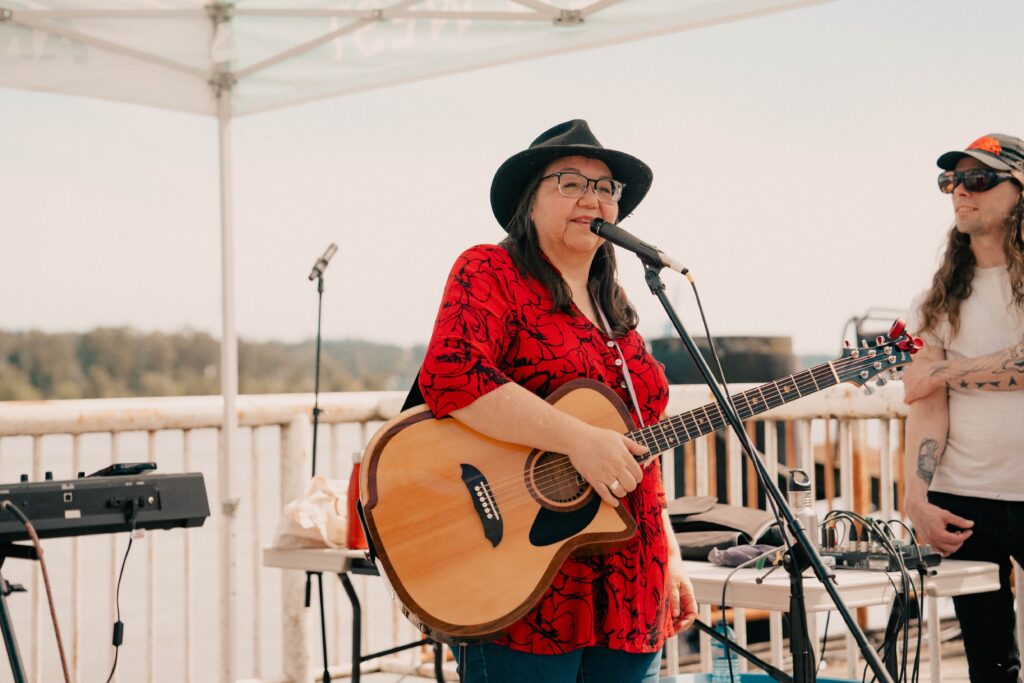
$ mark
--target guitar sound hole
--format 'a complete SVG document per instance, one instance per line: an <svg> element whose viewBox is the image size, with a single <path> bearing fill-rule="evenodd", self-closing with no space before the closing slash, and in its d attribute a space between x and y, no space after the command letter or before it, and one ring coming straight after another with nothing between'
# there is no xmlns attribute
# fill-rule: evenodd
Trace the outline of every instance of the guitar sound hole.
<svg viewBox="0 0 1024 683"><path fill-rule="evenodd" d="M581 498L589 489L589 485L573 467L568 457L563 454L545 452L532 461L531 481L536 491L541 498L556 503L571 503Z"/></svg>

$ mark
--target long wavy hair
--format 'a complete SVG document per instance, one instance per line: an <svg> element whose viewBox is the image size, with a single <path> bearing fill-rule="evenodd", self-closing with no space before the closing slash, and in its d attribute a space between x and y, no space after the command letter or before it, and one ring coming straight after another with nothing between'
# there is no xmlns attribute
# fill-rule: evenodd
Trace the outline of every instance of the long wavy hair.
<svg viewBox="0 0 1024 683"><path fill-rule="evenodd" d="M931 286L920 308L922 331L934 329L944 314L947 318L954 334L960 330L960 305L972 292L972 281L974 272L975 258L970 248L970 236L958 231L955 225L949 231L946 248L941 264L933 278ZM1017 307L1024 311L1024 214L1024 194L1022 194L1006 219L1005 226L1004 250L1007 260L1013 299Z"/></svg>
<svg viewBox="0 0 1024 683"><path fill-rule="evenodd" d="M542 175L540 171L526 186L507 228L508 235L499 245L506 249L519 269L540 282L552 294L555 310L571 312L573 303L572 294L568 285L553 266L542 255L536 228L531 218L531 213ZM588 288L596 303L605 313L614 336L621 336L636 328L639 320L636 311L617 281L617 268L613 245L605 241L599 248L592 262L588 278Z"/></svg>

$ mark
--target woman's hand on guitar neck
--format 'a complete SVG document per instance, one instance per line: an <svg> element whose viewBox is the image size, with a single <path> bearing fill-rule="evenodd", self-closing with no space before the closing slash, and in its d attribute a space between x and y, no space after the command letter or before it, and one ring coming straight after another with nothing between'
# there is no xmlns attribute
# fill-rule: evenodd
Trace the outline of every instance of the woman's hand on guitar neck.
<svg viewBox="0 0 1024 683"><path fill-rule="evenodd" d="M643 471L635 457L646 454L648 449L625 436L613 430L587 426L578 446L567 449L567 454L574 467L605 502L614 507L618 505L618 498L623 497L636 488L643 475Z"/></svg>

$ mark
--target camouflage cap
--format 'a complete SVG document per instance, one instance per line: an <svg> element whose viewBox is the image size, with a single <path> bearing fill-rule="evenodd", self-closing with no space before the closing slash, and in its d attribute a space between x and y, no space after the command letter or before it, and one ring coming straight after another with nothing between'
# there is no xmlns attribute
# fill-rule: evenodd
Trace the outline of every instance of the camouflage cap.
<svg viewBox="0 0 1024 683"><path fill-rule="evenodd" d="M950 151L940 156L937 161L937 165L944 170L953 170L961 158L968 156L976 159L992 169L1010 172L1019 183L1024 187L1024 142L1019 138L1002 134L990 134L973 141L964 151Z"/></svg>

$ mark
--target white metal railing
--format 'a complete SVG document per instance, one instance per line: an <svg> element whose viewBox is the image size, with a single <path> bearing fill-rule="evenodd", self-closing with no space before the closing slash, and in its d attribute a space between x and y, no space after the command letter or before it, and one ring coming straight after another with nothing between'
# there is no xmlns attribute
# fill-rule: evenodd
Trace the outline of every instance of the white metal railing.
<svg viewBox="0 0 1024 683"><path fill-rule="evenodd" d="M212 515L204 528L151 533L129 561L120 597L126 633L118 667L124 681L219 681L224 670L222 638L230 641L241 681L309 680L320 669L318 641L311 638L313 610L303 609L304 578L300 573L261 568L260 549L271 542L282 505L304 493L311 466L311 395L239 396L237 447L230 460L220 458L221 397L194 397L0 403L0 482L16 481L22 472L39 481L49 469L58 480L114 462L153 460L162 472L199 471L205 474ZM893 516L893 485L900 480L904 410L901 385L888 385L869 397L848 385L838 386L760 415L769 472L778 472L780 429L785 424L785 465L813 470L815 461L824 462L828 492L848 507L863 504L865 482L880 476L880 516ZM45 541L75 680L97 680L110 669L115 580L127 540L121 535ZM352 451L361 450L379 423L397 414L404 396L400 391L322 394L317 470L331 478L347 479ZM36 564L11 559L3 568L6 579L29 584L30 595L9 597L22 652L34 681L57 679L57 653L44 611ZM715 493L716 447L711 435L686 446L683 457L663 459L668 495ZM412 633L386 595L380 581L357 581L365 616L376 628L363 627L370 648L377 649L408 639ZM329 633L334 672L348 673L348 603L334 582L325 582L330 612ZM745 487L738 440L732 435L725 441L726 499L732 503L757 505L752 486ZM668 413L675 414L713 400L705 387L673 386ZM771 616L772 663L783 665L781 622L778 614ZM238 488L224 495L217 484L226 473ZM673 490L678 467L685 470L686 491ZM744 612L737 610L737 636L746 641ZM709 668L709 642L701 635L702 663ZM831 491L832 471L839 473L839 491ZM235 633L222 633L223 623L236 624ZM220 541L235 538L239 552ZM703 607L702 618L710 620L710 608ZM733 393L754 386L734 385Z"/></svg>
<svg viewBox="0 0 1024 683"><path fill-rule="evenodd" d="M260 549L271 542L282 504L303 494L311 467L311 395L240 396L237 403L239 434L231 461L220 460L222 401L218 396L0 403L0 482L17 481L21 473L38 482L48 470L59 480L115 462L156 461L161 472L200 471L205 475L212 516L202 529L150 533L129 559L120 599L126 635L117 666L123 680L217 681L223 670L222 623L236 623L236 633L226 634L238 654L234 669L244 678L276 680L306 671L306 660L286 656L304 644L309 616L290 606L302 604L304 583L287 572L279 586L272 585L279 571L261 569ZM74 680L97 680L109 670L111 660L110 631L115 618L116 578L127 540L121 535L45 540L46 555L54 583ZM321 426L318 471L337 478L347 478L351 452L364 446L371 426L398 412L403 396L395 391L321 395ZM3 567L5 578L29 587L29 597L16 594L8 598L24 661L34 681L55 680L59 674L55 645L44 611L37 563L11 560ZM243 493L217 494L225 461ZM242 551L232 563L233 551L220 540L234 537ZM335 642L342 647L340 615L331 624ZM292 645L275 649L268 646L281 641ZM281 628L289 630L289 638L281 639ZM283 620L279 605L289 607ZM331 599L339 601L332 584Z"/></svg>

